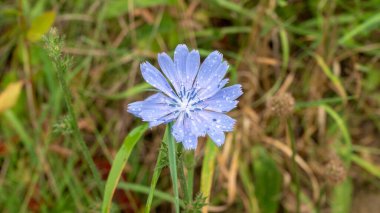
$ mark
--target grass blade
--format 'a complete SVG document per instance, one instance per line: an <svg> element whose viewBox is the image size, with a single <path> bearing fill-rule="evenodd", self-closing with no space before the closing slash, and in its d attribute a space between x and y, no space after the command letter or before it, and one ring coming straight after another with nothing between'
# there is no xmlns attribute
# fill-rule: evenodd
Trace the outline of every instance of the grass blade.
<svg viewBox="0 0 380 213"><path fill-rule="evenodd" d="M308 108L309 107L316 107L327 104L339 104L344 103L345 100L343 98L339 97L333 97L331 98L327 98L313 101L305 102L297 102L295 108L296 106L296 109ZM348 99L346 100L353 100L356 98L352 96L350 96L346 98Z"/></svg>
<svg viewBox="0 0 380 213"><path fill-rule="evenodd" d="M347 33L339 40L339 44L344 44L355 36L363 32L367 33L371 30L368 28L371 28L380 23L380 14L375 14L375 15L368 19L363 23L359 25L352 30Z"/></svg>
<svg viewBox="0 0 380 213"><path fill-rule="evenodd" d="M289 45L288 38L286 30L282 29L281 29L280 33L280 37L282 50L282 69L285 70L288 68L290 55Z"/></svg>
<svg viewBox="0 0 380 213"><path fill-rule="evenodd" d="M341 117L334 109L327 105L322 105L323 109L332 117L338 126L341 131L343 135L343 139L344 139L346 145L348 146L350 152L352 150L352 146L351 137L348 130L347 126L345 122Z"/></svg>
<svg viewBox="0 0 380 213"><path fill-rule="evenodd" d="M345 100L347 100L347 94L339 78L335 75L334 74L328 66L322 57L316 54L314 56L318 64L327 77L331 80L335 87L336 87L337 91L341 97Z"/></svg>
<svg viewBox="0 0 380 213"><path fill-rule="evenodd" d="M145 194L149 194L151 190L150 189L150 188L144 185L132 183L123 183L125 182L118 184L118 188L126 190L130 190L136 192L142 193ZM159 198L159 199L173 203L175 203L175 199L171 194L158 190L154 190L152 194L153 196L154 197ZM181 207L185 207L185 205L183 201L181 199L179 203Z"/></svg>
<svg viewBox="0 0 380 213"><path fill-rule="evenodd" d="M124 167L135 145L139 140L148 128L148 124L144 124L132 130L124 140L123 144L117 153L114 161L112 165L111 170L107 179L103 200L102 207L102 212L105 213L110 212L112 198L118 183Z"/></svg>
<svg viewBox="0 0 380 213"><path fill-rule="evenodd" d="M216 156L218 152L218 147L210 140L212 139L208 139L204 154L205 152L204 158L202 164L203 165L201 175L201 182L200 191L205 198L206 196L206 204L207 202L208 204L210 195L213 177L215 165ZM202 212L207 212L207 205L202 208Z"/></svg>
<svg viewBox="0 0 380 213"><path fill-rule="evenodd" d="M177 157L176 149L176 145L173 137L171 133L171 130L172 124L168 124L168 126L167 126L169 134L167 135L168 149L169 165L170 171L173 187L174 194L175 200L175 208L177 213L181 212L180 211L179 206L179 198L178 187L177 172L176 155Z"/></svg>
<svg viewBox="0 0 380 213"><path fill-rule="evenodd" d="M351 160L365 170L374 176L378 178L380 178L380 168L369 162L363 159L357 155L351 155Z"/></svg>

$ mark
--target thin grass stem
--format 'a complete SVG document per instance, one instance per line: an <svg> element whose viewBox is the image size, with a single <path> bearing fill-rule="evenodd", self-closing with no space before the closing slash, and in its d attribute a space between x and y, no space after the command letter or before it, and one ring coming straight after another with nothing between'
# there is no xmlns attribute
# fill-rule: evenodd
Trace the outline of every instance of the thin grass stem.
<svg viewBox="0 0 380 213"><path fill-rule="evenodd" d="M60 85L62 89L64 100L68 111L68 115L70 119L70 124L73 130L73 133L76 141L79 145L85 160L89 166L97 184L101 196L103 187L100 174L91 156L90 150L86 145L83 139L77 123L78 123L72 103L72 96L69 88L66 82L65 75L69 68L70 60L62 55L62 48L63 42L61 38L55 33L51 32L45 39L46 45L46 49L51 59L56 70L57 77Z"/></svg>
<svg viewBox="0 0 380 213"><path fill-rule="evenodd" d="M300 211L300 185L299 176L297 170L297 166L295 158L296 158L296 144L294 136L294 131L290 120L288 120L287 123L287 127L288 133L291 143L292 154L291 158L292 164L292 170L293 176L295 180L296 188L296 212L299 213Z"/></svg>

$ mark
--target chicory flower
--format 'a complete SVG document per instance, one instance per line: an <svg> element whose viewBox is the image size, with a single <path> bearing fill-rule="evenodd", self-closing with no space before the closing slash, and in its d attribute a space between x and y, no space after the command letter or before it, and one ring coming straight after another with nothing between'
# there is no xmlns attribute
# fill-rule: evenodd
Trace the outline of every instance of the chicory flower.
<svg viewBox="0 0 380 213"><path fill-rule="evenodd" d="M174 61L165 53L158 54L158 60L162 73L147 61L140 65L142 75L146 82L160 91L142 101L135 102L128 105L128 111L134 115L143 119L143 121L149 122L150 127L173 122L171 132L177 142L181 142L186 150L196 149L198 141L198 137L208 135L216 145L221 146L225 140L225 132L229 132L233 130L235 120L225 114L237 106L238 102L236 99L243 94L241 85L237 84L229 87L223 87L229 82L224 77L229 67L226 61L223 61L223 56L217 50L208 55L208 56L201 65L200 60L200 53L196 50L189 51L186 45L181 44L176 47L174 54Z"/></svg>

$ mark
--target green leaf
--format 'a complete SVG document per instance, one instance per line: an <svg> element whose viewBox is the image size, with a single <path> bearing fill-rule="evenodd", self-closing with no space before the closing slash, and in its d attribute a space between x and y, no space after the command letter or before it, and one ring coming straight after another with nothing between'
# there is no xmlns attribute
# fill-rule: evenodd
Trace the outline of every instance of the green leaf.
<svg viewBox="0 0 380 213"><path fill-rule="evenodd" d="M200 191L205 198L206 196L206 200L207 204L209 202L211 189L215 166L215 162L218 151L218 147L213 143L211 139L208 139L207 142L204 154L203 163L202 161L201 181ZM204 207L203 208L203 212L207 211L207 206L206 206Z"/></svg>
<svg viewBox="0 0 380 213"><path fill-rule="evenodd" d="M54 22L56 15L54 11L48 11L50 12L46 12L39 16L35 18L32 22L31 26L28 31L27 34L27 39L30 41L35 42L41 39L44 34L48 32Z"/></svg>
<svg viewBox="0 0 380 213"><path fill-rule="evenodd" d="M332 211L332 213L345 213L350 212L351 203L352 199L352 183L351 181L348 177L345 181L334 187L333 191L333 195L330 203Z"/></svg>
<svg viewBox="0 0 380 213"><path fill-rule="evenodd" d="M254 147L253 150L253 155L255 158L253 168L254 169L255 191L259 206L261 212L269 213L273 213L277 212L279 204L280 198L282 180L282 176L275 162L262 147Z"/></svg>
<svg viewBox="0 0 380 213"><path fill-rule="evenodd" d="M119 150L116 155L109 174L106 184L105 189L102 206L102 212L105 213L110 212L112 198L118 183L123 170L128 159L135 145L139 140L148 128L148 124L144 124L132 130L124 140L123 144Z"/></svg>

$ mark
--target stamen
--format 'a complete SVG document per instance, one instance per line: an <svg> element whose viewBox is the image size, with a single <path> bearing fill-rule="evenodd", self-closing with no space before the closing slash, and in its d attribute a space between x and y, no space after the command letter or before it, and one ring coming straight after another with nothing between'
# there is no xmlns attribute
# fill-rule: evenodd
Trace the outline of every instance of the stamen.
<svg viewBox="0 0 380 213"><path fill-rule="evenodd" d="M202 109L202 107L198 106L194 106L201 101L200 100L197 96L199 94L197 93L198 89L196 88L191 88L190 90L186 91L186 88L182 85L181 84L181 89L179 93L179 97L175 104L169 105L171 106L179 108L177 109L183 112L187 115L191 117L191 112L198 111Z"/></svg>

